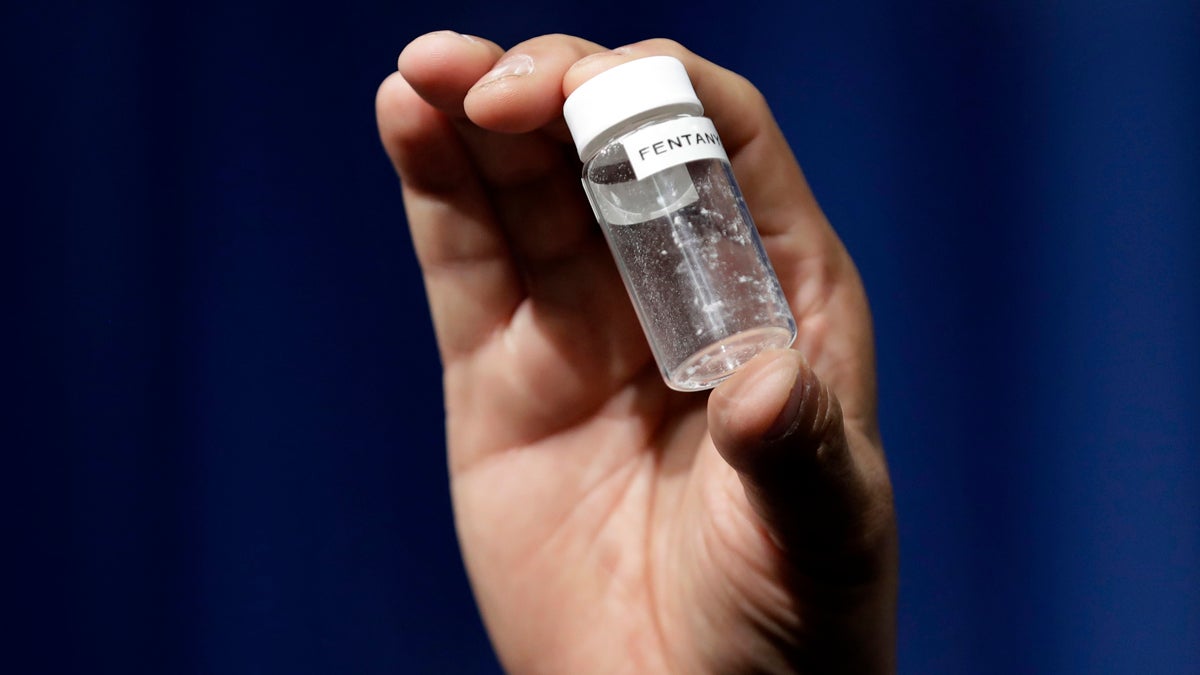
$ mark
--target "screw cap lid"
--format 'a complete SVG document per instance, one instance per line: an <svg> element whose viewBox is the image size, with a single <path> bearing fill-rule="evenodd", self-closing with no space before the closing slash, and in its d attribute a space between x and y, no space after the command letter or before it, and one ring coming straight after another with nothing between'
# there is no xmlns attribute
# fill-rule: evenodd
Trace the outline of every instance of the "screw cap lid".
<svg viewBox="0 0 1200 675"><path fill-rule="evenodd" d="M681 113L699 115L703 113L703 107L696 95L685 68L679 60L669 56L652 56L638 59L618 65L591 78L578 87L565 101L563 113L581 160L586 160L608 140L607 135L621 125L674 110Z"/></svg>

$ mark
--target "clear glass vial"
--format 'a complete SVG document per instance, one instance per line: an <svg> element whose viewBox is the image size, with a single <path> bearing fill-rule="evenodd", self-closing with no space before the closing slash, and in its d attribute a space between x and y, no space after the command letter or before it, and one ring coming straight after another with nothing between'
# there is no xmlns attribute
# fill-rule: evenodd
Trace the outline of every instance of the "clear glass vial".
<svg viewBox="0 0 1200 675"><path fill-rule="evenodd" d="M672 57L658 56L633 60L597 75L580 86L565 102L563 113L583 162L583 187L605 235L665 381L673 390L692 391L712 388L763 349L788 347L796 337L796 324L775 273L771 267L713 124L706 117L682 63Z"/></svg>

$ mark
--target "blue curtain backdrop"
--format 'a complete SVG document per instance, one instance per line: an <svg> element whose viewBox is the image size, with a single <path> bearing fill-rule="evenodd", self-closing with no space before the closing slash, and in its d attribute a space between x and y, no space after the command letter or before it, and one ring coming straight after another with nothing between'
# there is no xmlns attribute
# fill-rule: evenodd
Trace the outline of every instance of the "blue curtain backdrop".
<svg viewBox="0 0 1200 675"><path fill-rule="evenodd" d="M655 35L671 37L754 80L769 98L824 207L862 269L877 321L883 423L896 489L902 544L899 656L902 673L1200 673L1200 7L1192 0L1115 3L1091 0L738 3L453 3L248 1L92 3L52 0L3 6L5 212L10 244L4 511L4 672L237 673L495 672L498 668L477 618L456 549L446 485L437 358L395 179L374 135L373 94L407 40L429 30L454 27L510 45L541 32L576 32L612 46Z"/></svg>

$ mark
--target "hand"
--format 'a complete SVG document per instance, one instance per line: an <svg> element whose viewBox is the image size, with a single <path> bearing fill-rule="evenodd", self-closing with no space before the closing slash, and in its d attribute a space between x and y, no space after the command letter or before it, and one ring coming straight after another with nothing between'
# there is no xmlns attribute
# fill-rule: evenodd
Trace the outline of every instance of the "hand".
<svg viewBox="0 0 1200 675"><path fill-rule="evenodd" d="M666 40L650 40L615 51L572 37L550 34L508 50L481 39L440 31L412 41L377 95L377 113L383 143L400 176L407 214L424 277L444 370L451 485L461 550L486 625L504 667L519 673L784 672L886 673L894 668L896 540L890 488L876 421L873 351L868 307L855 267L820 211L761 95L748 82ZM591 76L624 61L665 53L682 60L723 141L800 328L795 349L765 352L708 395L671 392L662 381L580 184L580 166L560 114L564 97Z"/></svg>

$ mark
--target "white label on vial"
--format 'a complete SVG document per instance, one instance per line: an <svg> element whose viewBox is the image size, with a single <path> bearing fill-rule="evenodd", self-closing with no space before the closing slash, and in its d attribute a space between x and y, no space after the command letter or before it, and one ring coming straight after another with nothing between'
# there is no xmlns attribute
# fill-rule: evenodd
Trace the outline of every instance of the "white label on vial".
<svg viewBox="0 0 1200 675"><path fill-rule="evenodd" d="M665 169L700 159L719 159L728 163L728 158L712 121L703 117L681 117L635 131L620 141L628 156L636 178L640 180Z"/></svg>

